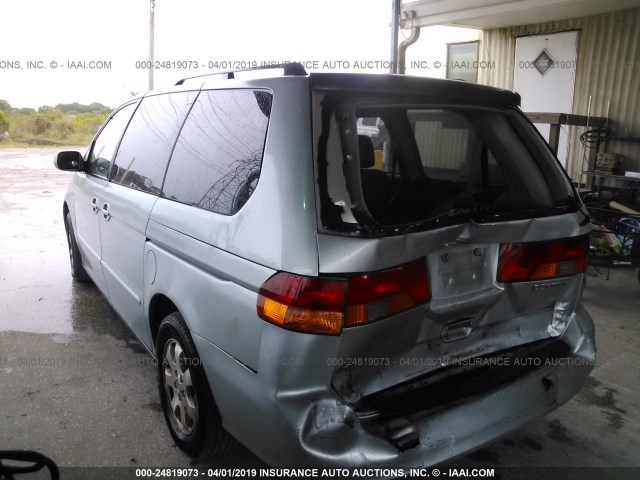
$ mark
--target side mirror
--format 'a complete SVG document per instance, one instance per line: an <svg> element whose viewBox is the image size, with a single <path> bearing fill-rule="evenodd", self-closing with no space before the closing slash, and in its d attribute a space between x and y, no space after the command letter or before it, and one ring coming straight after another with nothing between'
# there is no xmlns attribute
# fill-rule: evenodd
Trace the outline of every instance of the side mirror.
<svg viewBox="0 0 640 480"><path fill-rule="evenodd" d="M75 151L62 151L57 154L54 159L54 163L55 167L61 170L66 171L79 171L83 169L84 163L83 155L79 152Z"/></svg>

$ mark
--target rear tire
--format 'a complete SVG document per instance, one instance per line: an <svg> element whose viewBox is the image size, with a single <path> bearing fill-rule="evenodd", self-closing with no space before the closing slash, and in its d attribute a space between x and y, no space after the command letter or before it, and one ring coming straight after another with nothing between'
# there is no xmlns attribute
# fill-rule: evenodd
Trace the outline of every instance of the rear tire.
<svg viewBox="0 0 640 480"><path fill-rule="evenodd" d="M219 454L235 444L235 440L224 429L208 382L198 354L188 329L180 313L176 312L164 318L160 325L156 343L156 351L158 362L157 375L159 392L164 415L171 434L178 447L191 457L207 457Z"/></svg>
<svg viewBox="0 0 640 480"><path fill-rule="evenodd" d="M79 282L86 282L90 280L90 278L82 264L82 260L78 245L76 240L70 213L67 213L65 219L65 224L67 236L72 277Z"/></svg>

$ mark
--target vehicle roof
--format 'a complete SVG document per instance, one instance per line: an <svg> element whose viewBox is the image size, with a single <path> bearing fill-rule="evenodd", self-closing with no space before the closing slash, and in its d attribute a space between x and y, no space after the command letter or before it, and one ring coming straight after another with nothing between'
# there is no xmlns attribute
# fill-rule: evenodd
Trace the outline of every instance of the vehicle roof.
<svg viewBox="0 0 640 480"><path fill-rule="evenodd" d="M519 94L511 91L466 82L459 80L447 80L396 74L325 73L312 73L309 75L312 88L326 90L350 91L359 93L396 94L415 96L465 100L472 100L476 102L502 105L507 106L519 106L521 99Z"/></svg>
<svg viewBox="0 0 640 480"><path fill-rule="evenodd" d="M459 80L448 80L396 74L352 73L312 73L305 75L272 75L256 76L253 70L249 82L240 76L236 78L222 78L224 73L213 72L209 75L198 76L182 80L183 83L166 89L150 91L140 97L179 91L191 91L211 86L229 88L247 86L257 86L257 82L263 81L272 85L280 79L304 78L308 80L312 89L331 91L351 92L361 94L379 94L401 95L423 99L462 101L466 103L496 105L511 107L519 106L521 101L520 95L511 91L466 82Z"/></svg>

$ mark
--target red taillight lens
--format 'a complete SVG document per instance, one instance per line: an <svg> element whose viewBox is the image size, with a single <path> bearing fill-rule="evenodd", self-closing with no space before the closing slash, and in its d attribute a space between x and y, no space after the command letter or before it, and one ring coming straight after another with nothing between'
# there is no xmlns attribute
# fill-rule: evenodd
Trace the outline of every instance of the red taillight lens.
<svg viewBox="0 0 640 480"><path fill-rule="evenodd" d="M498 273L498 281L506 283L547 279L562 277L582 273L586 270L586 257L588 249L588 237L579 237L570 239L550 242L525 244L527 243L507 244L501 245Z"/></svg>
<svg viewBox="0 0 640 480"><path fill-rule="evenodd" d="M428 301L431 295L425 259L420 259L403 266L389 270L370 274L356 276L349 278L349 294L345 326L351 326L365 324L408 309L416 305Z"/></svg>
<svg viewBox="0 0 640 480"><path fill-rule="evenodd" d="M260 317L284 328L311 333L340 334L342 329L343 313L347 290L347 280L334 280L311 277L306 277L284 272L279 272L267 280L259 290L257 310Z"/></svg>
<svg viewBox="0 0 640 480"><path fill-rule="evenodd" d="M267 280L260 289L257 304L258 315L263 319L287 329L310 333L331 334L340 334L343 327L365 324L400 312L427 301L431 297L425 258L400 267L373 273L356 275L342 279L319 277L306 277L284 272L279 272Z"/></svg>

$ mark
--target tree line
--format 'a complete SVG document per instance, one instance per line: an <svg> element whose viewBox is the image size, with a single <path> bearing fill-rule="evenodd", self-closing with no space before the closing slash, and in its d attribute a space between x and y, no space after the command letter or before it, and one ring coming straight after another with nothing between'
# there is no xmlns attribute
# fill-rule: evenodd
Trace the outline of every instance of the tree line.
<svg viewBox="0 0 640 480"><path fill-rule="evenodd" d="M97 102L86 105L75 102L68 104L58 104L54 106L42 106L37 109L29 108L14 108L6 100L0 100L0 143L40 145L69 145L88 144L111 111L109 107Z"/></svg>

